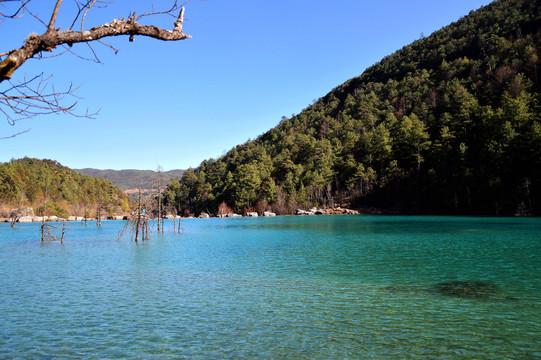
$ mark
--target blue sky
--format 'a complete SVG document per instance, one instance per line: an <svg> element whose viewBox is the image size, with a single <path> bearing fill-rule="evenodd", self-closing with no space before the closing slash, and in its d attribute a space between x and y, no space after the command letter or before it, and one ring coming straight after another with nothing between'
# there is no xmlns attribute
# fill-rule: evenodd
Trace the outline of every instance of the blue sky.
<svg viewBox="0 0 541 360"><path fill-rule="evenodd" d="M137 37L132 44L125 37L110 41L119 50L118 54L98 44L94 48L103 64L81 60L69 54L50 59L30 60L13 75L14 80L40 73L51 76L55 87L62 88L72 83L80 86L78 110L101 111L93 120L60 115L50 115L18 122L16 126L10 126L0 118L0 137L29 129L28 133L10 139L0 140L0 162L25 156L54 159L71 168L128 169L155 169L160 164L165 170L195 167L205 159L219 157L236 145L257 137L277 124L281 117L299 113L312 102L350 78L360 75L370 65L419 38L422 33L426 36L490 2L486 0L420 1L396 0L367 1L363 0L276 0L268 2L240 0L193 0L186 5L184 31L194 38L177 42L165 42ZM21 46L24 39L32 32L43 33L43 25L26 16L15 21L7 21L0 25L0 53ZM130 10L148 11L150 0L117 1L109 7L88 15L87 23L91 26L129 15ZM44 18L49 18L54 1L36 1ZM69 1L60 10L59 26L66 26L71 10ZM172 29L172 18L155 18L153 22ZM74 45L74 49L85 53L84 45Z"/></svg>

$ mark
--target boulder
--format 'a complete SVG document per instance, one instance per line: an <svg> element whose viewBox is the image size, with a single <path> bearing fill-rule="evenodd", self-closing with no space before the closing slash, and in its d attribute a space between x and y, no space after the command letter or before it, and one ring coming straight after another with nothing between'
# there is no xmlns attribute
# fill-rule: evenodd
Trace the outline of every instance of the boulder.
<svg viewBox="0 0 541 360"><path fill-rule="evenodd" d="M263 216L268 217L276 216L276 214L272 212L268 211L267 211L263 213Z"/></svg>
<svg viewBox="0 0 541 360"><path fill-rule="evenodd" d="M210 218L210 215L206 213L205 214L204 212L200 214L199 217L199 218L203 219L207 219Z"/></svg>
<svg viewBox="0 0 541 360"><path fill-rule="evenodd" d="M67 220L70 221L75 221L78 219L74 216L69 216Z"/></svg>
<svg viewBox="0 0 541 360"><path fill-rule="evenodd" d="M41 222L43 221L43 217L39 216L34 216L32 221L35 222Z"/></svg>
<svg viewBox="0 0 541 360"><path fill-rule="evenodd" d="M29 223L33 221L33 217L29 216L23 216L18 219L18 222L23 223Z"/></svg>
<svg viewBox="0 0 541 360"><path fill-rule="evenodd" d="M242 215L237 214L233 213L229 213L228 215L227 213L227 217L230 217L234 218L238 217L242 217Z"/></svg>
<svg viewBox="0 0 541 360"><path fill-rule="evenodd" d="M173 220L174 218L174 216L172 215L166 215L165 218L169 220Z"/></svg>
<svg viewBox="0 0 541 360"><path fill-rule="evenodd" d="M296 211L296 215L314 215L315 213L315 211L310 211L312 210L306 211L308 210L297 209Z"/></svg>
<svg viewBox="0 0 541 360"><path fill-rule="evenodd" d="M48 221L50 221L54 222L59 221L59 218L58 217L53 215L53 216L48 217Z"/></svg>
<svg viewBox="0 0 541 360"><path fill-rule="evenodd" d="M249 217L258 217L258 213L256 212L248 212L247 215Z"/></svg>

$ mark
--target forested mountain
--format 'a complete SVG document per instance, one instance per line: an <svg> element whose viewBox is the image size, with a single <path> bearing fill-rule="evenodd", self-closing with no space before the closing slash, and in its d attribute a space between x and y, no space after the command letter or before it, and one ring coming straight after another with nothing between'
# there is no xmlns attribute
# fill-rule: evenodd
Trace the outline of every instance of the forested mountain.
<svg viewBox="0 0 541 360"><path fill-rule="evenodd" d="M4 207L25 206L33 207L38 214L46 202L48 214L63 217L70 215L83 215L85 206L90 217L99 205L107 214L122 214L129 211L128 198L110 181L81 174L52 160L40 160L27 157L0 164L0 202Z"/></svg>
<svg viewBox="0 0 541 360"><path fill-rule="evenodd" d="M172 182L166 193L168 202L182 211L198 212L208 209L213 213L223 201L238 211L252 207L258 209L270 207L279 213L291 213L295 208L314 205L327 206L335 204L370 205L408 213L514 215L541 214L541 127L540 116L541 86L541 21L540 0L499 0L426 37L412 43L367 69L361 76L348 80L295 116L282 119L279 125L254 140L233 148L224 157L205 161L196 169L188 170L179 182Z"/></svg>
<svg viewBox="0 0 541 360"><path fill-rule="evenodd" d="M102 170L90 168L86 168L82 169L73 169L81 174L108 179L122 190L134 189L138 188L149 189L155 188L157 185L158 174L156 171L148 170ZM163 182L166 183L183 175L184 170L171 170L162 172L163 178Z"/></svg>

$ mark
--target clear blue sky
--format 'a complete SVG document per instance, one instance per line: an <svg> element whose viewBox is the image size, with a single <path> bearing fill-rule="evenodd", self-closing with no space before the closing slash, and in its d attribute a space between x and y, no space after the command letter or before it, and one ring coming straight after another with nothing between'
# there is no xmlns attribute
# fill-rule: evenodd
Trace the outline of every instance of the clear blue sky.
<svg viewBox="0 0 541 360"><path fill-rule="evenodd" d="M126 37L116 39L111 43L120 50L118 54L100 45L94 47L103 64L81 60L69 54L50 59L30 60L13 75L15 80L41 72L53 76L52 81L58 89L72 83L80 85L78 110L102 110L94 120L55 115L20 121L14 128L0 118L0 138L30 128L30 132L8 140L0 140L0 162L25 156L54 159L71 168L128 169L155 169L159 163L165 170L196 167L205 159L219 157L236 145L256 137L276 125L281 117L299 113L312 102L350 78L360 75L370 65L419 38L422 33L426 36L491 1L485 0L461 0L445 1L423 0L338 0L330 1L287 0L259 1L237 0L192 0L186 7L184 31L194 38L177 42L166 42L138 37L131 44ZM7 21L0 25L0 53L21 46L25 37L32 32L41 33L44 26L28 17L14 21ZM131 9L140 13L149 8L150 0L116 1L108 8L88 15L87 24L95 25L128 15ZM36 0L41 14L48 19L54 0ZM65 0L58 25L66 25L70 6ZM172 18L157 20L162 27L172 28ZM74 45L74 49L84 49L84 45Z"/></svg>

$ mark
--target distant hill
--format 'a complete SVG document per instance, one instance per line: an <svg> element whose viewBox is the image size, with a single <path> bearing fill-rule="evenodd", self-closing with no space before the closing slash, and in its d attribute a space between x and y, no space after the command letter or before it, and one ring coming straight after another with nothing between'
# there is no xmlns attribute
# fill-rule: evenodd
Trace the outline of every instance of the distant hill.
<svg viewBox="0 0 541 360"><path fill-rule="evenodd" d="M96 210L98 206L108 214L123 214L130 210L128 197L116 186L108 180L81 174L53 160L45 159L24 158L0 164L0 204L3 210L13 207L27 206L33 207L35 212L39 214L46 202L46 215L55 215L61 217L72 215L82 215L86 208L91 217Z"/></svg>
<svg viewBox="0 0 541 360"><path fill-rule="evenodd" d="M409 214L541 215L541 0L498 0L399 50L368 69L361 75L345 82L295 116L283 118L279 125L252 141L237 146L220 158L204 161L198 168L186 171L180 183L171 183L165 197L184 213L215 212L224 202L238 212L248 209L271 209L280 214L291 214L298 208L342 205L378 207Z"/></svg>
<svg viewBox="0 0 541 360"><path fill-rule="evenodd" d="M73 169L82 174L107 179L117 186L123 191L137 188L148 189L155 188L158 177L158 173L156 171L148 170L135 170L131 169L123 170L102 170L90 168L86 168L82 169ZM185 170L171 170L163 172L163 186L167 185L171 180L182 176Z"/></svg>

